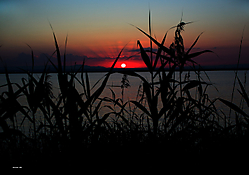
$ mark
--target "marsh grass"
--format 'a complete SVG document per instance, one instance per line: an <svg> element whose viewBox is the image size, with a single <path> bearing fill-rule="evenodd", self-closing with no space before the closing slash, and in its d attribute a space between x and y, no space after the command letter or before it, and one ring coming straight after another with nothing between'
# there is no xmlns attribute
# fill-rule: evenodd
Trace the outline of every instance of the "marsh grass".
<svg viewBox="0 0 249 175"><path fill-rule="evenodd" d="M137 44L140 50L140 54L150 74L150 79L147 79L137 72L129 70L114 72L114 67L123 52L123 48L113 63L109 71L91 87L88 73L84 70L85 60L80 68L72 72L65 72L67 36L65 42L64 61L62 57L56 36L51 24L55 47L55 51L48 60L40 77L36 78L33 73L35 62L32 48L28 45L31 50L32 72L25 71L29 78L22 78L22 85L10 81L9 75L6 67L6 84L0 86L2 88L7 86L7 90L0 95L1 104L0 111L0 125L3 132L0 133L1 155L3 162L10 164L30 164L38 166L42 163L50 167L55 161L62 165L76 165L84 163L96 167L102 165L106 166L110 163L122 167L123 163L118 164L116 160L129 160L136 163L130 158L136 154L140 164L145 164L151 167L174 163L170 160L176 160L189 165L194 164L200 164L199 159L212 158L220 154L226 158L231 148L239 148L241 142L246 147L249 122L249 117L242 108L225 99L210 99L207 90L212 84L207 75L208 83L202 79L200 66L192 59L200 55L214 52L207 50L191 53L202 33L197 36L190 48L186 52L182 33L186 25L193 23L180 20L179 24L169 29L175 29L174 40L169 47L165 46L168 30L165 34L161 42L152 37L151 22L151 15L149 11L149 34L138 27L132 25L149 38L150 50L145 50L142 43L138 40ZM107 84L109 79L112 74L122 74L121 87L121 98L117 98L113 87L108 88L111 92L111 97L100 97ZM215 104L219 100L237 113L236 124L227 126L227 118L217 111ZM126 90L129 86L129 75L138 78L141 82L135 100L127 100L123 98ZM60 93L56 98L53 93L53 88L48 71L48 62L56 69ZM15 121L22 119L21 125L26 121L31 122L30 135L24 135ZM239 92L249 108L249 98L244 86L236 75L240 88ZM189 73L184 75L183 71L186 65L192 66L195 76L191 77ZM26 97L26 105L20 104L17 99L22 96ZM57 63L52 63L51 58L56 53ZM192 162L186 163L184 156L188 157ZM109 110L101 116L100 114L105 109ZM165 67L170 67L169 71L165 72ZM83 89L76 88L77 83ZM12 90L14 86L18 87L16 91ZM38 112L43 117L38 117ZM154 46L158 48L154 52ZM97 163L100 158L102 162ZM163 162L158 161L163 158Z"/></svg>

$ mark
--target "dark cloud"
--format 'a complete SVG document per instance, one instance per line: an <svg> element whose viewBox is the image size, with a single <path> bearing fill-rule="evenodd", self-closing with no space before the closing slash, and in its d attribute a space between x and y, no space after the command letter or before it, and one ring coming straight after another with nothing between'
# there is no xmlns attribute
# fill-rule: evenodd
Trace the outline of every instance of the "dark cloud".
<svg viewBox="0 0 249 175"><path fill-rule="evenodd" d="M16 67L31 66L32 64L32 55L30 54L24 53L22 52L15 57L7 59L4 60L4 61L8 68L9 67ZM76 64L82 64L82 63L84 59L87 63L89 61L94 63L95 62L107 60L113 60L116 58L104 57L103 58L97 57L88 57L84 55L80 56L81 55L67 54L66 55L66 65L68 66ZM52 55L50 55L46 53L43 53L39 55L34 55L34 62L35 66L44 66L48 61L48 57L56 66L57 64L57 59L56 54ZM64 60L64 56L62 54L61 59ZM50 61L48 64L51 65Z"/></svg>
<svg viewBox="0 0 249 175"><path fill-rule="evenodd" d="M70 54L67 54L66 57L66 59L76 61L84 61L82 60L89 58L86 56L82 56Z"/></svg>
<svg viewBox="0 0 249 175"><path fill-rule="evenodd" d="M128 52L140 52L140 48L136 49L128 50ZM150 51L150 47L148 47L146 48L143 49L146 50ZM152 49L153 52L156 52L158 50L156 49Z"/></svg>
<svg viewBox="0 0 249 175"><path fill-rule="evenodd" d="M29 54L23 53L21 53L17 55L17 57L10 59L4 59L5 64L8 66L14 67L15 66L22 66L31 65L32 63L32 56Z"/></svg>
<svg viewBox="0 0 249 175"><path fill-rule="evenodd" d="M133 49L131 50L127 50L130 52L140 52L140 49Z"/></svg>

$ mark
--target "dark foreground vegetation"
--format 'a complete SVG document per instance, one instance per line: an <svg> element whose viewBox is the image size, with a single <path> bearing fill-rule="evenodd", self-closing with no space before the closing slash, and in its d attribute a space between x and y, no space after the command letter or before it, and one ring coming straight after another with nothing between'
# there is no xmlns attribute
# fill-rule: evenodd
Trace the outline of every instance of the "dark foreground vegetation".
<svg viewBox="0 0 249 175"><path fill-rule="evenodd" d="M136 28L149 38L151 50L144 50L141 41L137 41L141 56L151 76L150 80L131 70L116 72L114 67L123 50L118 55L108 73L93 86L98 87L93 90L90 86L88 74L84 70L84 64L74 72L65 71L65 52L63 60L54 31L53 35L56 49L52 56L57 53L57 64L53 63L48 57L48 61L57 71L60 94L55 98L47 64L44 68L44 72L37 79L32 71L27 72L28 78L22 78L22 85L10 81L7 69L5 74L7 84L0 86L8 89L0 95L0 125L2 129L0 136L0 150L1 166L8 167L18 166L27 167L58 168L79 167L89 169L110 169L117 167L122 169L131 168L169 168L183 165L191 167L198 166L220 166L224 163L235 164L246 163L249 152L248 140L249 116L242 110L249 107L249 99L244 87L245 85L240 81L235 71L235 81L239 82L239 91L242 99L248 104L244 108L235 104L229 100L216 98L211 100L206 92L212 84L203 80L200 73L202 68L192 59L202 54L214 54L209 50L192 53L191 51L196 44L201 34L196 39L188 50L185 50L182 34L185 26L191 23L180 21L178 25L171 28L175 30L174 40L168 48L164 44L167 34L159 41L152 37L150 25L148 34L136 26ZM113 74L124 74L121 87L122 97L117 99L115 93L111 87L112 97L101 97L102 92L107 86L108 79ZM137 76L141 81L136 100L124 102L123 95L129 83L126 76ZM233 123L231 117L221 113L216 107L217 100L223 103L236 115ZM191 66L196 76L192 77L182 75L185 65ZM24 134L22 124L29 122L29 134ZM19 98L25 97L26 104L20 104ZM75 84L81 84L82 91L75 88ZM32 48L32 68L34 68L34 58ZM157 53L152 49L153 45L158 48ZM100 116L101 110L109 111ZM164 67L171 68L166 72ZM176 75L176 70L181 72ZM80 78L75 77L80 73Z"/></svg>

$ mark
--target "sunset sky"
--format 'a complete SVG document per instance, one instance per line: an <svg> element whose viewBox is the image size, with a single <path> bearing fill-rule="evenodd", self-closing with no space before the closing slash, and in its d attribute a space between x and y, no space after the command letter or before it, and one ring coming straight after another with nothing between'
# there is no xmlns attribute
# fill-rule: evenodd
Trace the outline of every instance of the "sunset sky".
<svg viewBox="0 0 249 175"><path fill-rule="evenodd" d="M195 51L209 49L214 51L219 57L214 54L209 53L194 60L203 65L212 65L235 64L237 63L240 41L243 29L246 24L242 50L241 64L249 64L249 0L243 0L167 0L78 0L0 0L0 55L5 61L8 66L13 66L30 65L31 61L30 50L26 44L30 45L35 53L35 65L44 65L45 55L51 55L55 50L52 32L49 23L50 21L56 34L62 54L64 53L65 41L66 36L68 35L67 55L68 61L68 65L76 63L80 64L85 57L86 64L92 66L110 66L122 48L127 44L122 57L128 57L132 55L138 55L138 48L136 44L138 38L146 49L149 45L149 41L140 31L128 24L132 24L148 32L148 11L151 10L152 22L152 33L160 42L166 31L180 21L183 11L183 22L193 21L194 23L187 25L183 34L186 48L190 47L198 35L204 31L196 46ZM127 67L145 67L138 56L126 61ZM174 32L172 29L168 34L165 46L169 46L174 38ZM120 62L125 61L121 59Z"/></svg>

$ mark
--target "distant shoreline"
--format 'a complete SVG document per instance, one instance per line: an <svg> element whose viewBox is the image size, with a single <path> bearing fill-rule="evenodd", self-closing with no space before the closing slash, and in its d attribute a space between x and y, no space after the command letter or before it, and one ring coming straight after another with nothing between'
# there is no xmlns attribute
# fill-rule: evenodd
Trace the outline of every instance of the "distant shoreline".
<svg viewBox="0 0 249 175"><path fill-rule="evenodd" d="M203 68L198 70L203 71L233 71L237 70L244 71L242 70L246 71L249 70L249 68L237 68L239 69L233 68L218 68L220 69L212 68ZM148 69L146 68L125 68L127 69L120 68L116 68L112 71L115 72L123 72L127 71L144 72L148 72ZM105 68L101 69L95 69L83 70L83 72L95 73L105 72L109 72L109 68ZM20 70L21 71L13 70L8 70L8 73L11 74L24 74L27 72ZM182 71L194 71L199 69L197 67L195 70L192 68L186 68ZM49 70L46 72L51 73L57 73L57 71L55 70ZM38 70L34 70L33 73L41 73L44 71ZM67 70L66 71L67 73L74 72L76 72L77 71ZM0 74L5 74L5 72L4 70L0 70ZM167 68L166 67L165 71L169 71L171 69ZM25 71L32 72L29 69ZM155 72L159 69L157 69L153 72ZM179 69L174 70L177 71L179 71ZM78 71L80 73L81 71L82 70Z"/></svg>

